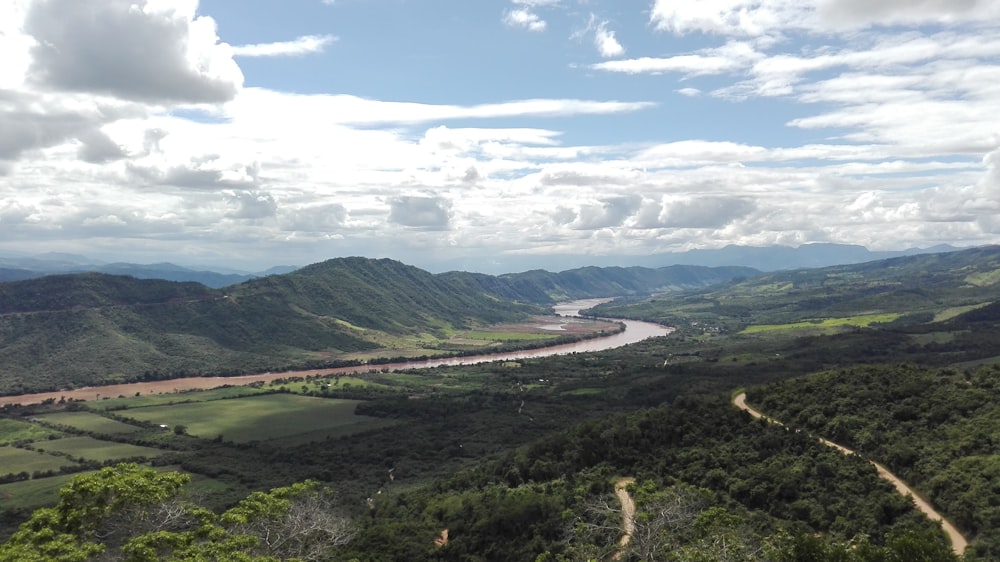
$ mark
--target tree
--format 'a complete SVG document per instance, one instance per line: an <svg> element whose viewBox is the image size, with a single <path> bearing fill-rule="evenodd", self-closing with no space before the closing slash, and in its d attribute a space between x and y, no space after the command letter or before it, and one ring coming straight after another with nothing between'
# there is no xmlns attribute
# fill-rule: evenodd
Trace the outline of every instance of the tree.
<svg viewBox="0 0 1000 562"><path fill-rule="evenodd" d="M286 559L313 560L321 558L330 547L347 543L355 535L351 521L338 513L331 494L314 482L304 482L266 492L256 492L220 516L182 497L182 489L189 479L187 475L171 472L162 473L134 464L121 464L76 477L61 490L59 503L55 507L38 509L0 549L0 562L85 561L98 557L131 561L160 560L229 560L247 562Z"/></svg>

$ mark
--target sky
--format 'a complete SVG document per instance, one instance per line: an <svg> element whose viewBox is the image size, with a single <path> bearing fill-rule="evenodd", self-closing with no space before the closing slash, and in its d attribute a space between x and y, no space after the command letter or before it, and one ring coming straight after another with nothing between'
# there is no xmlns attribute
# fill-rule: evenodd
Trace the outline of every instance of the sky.
<svg viewBox="0 0 1000 562"><path fill-rule="evenodd" d="M66 251L109 261L159 262L254 271L281 264L303 265L341 256L389 257L428 269L490 270L499 264L564 255L630 257L736 245L860 244L874 250L1000 243L1000 0L50 0L4 0L0 5L0 256Z"/></svg>

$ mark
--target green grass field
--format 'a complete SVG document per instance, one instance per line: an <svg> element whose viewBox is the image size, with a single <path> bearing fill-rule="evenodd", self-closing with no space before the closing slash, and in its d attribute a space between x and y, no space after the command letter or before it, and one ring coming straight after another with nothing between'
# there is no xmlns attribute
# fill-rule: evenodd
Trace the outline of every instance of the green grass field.
<svg viewBox="0 0 1000 562"><path fill-rule="evenodd" d="M944 310L936 314L934 318L934 322L942 322L956 317L967 312L981 308L993 304L990 302L983 303L965 306L952 307Z"/></svg>
<svg viewBox="0 0 1000 562"><path fill-rule="evenodd" d="M189 434L204 438L213 438L222 434L223 439L238 442L275 439L310 432L347 428L353 433L384 425L383 419L354 415L357 400L327 399L288 394L272 394L229 400L129 409L123 414L138 420L167 425L172 428L183 424Z"/></svg>
<svg viewBox="0 0 1000 562"><path fill-rule="evenodd" d="M62 466L69 466L78 464L70 460L41 452L17 448L9 446L0 447L0 473L19 473L23 471L30 473L37 471L57 470ZM57 441L50 441L43 444L54 443Z"/></svg>
<svg viewBox="0 0 1000 562"><path fill-rule="evenodd" d="M49 441L37 447L49 451L63 453L75 457L102 462L112 460L139 457L151 458L163 454L163 450L123 443L103 441L86 436L75 436Z"/></svg>
<svg viewBox="0 0 1000 562"><path fill-rule="evenodd" d="M559 337L560 333L545 334L539 333L517 332L501 332L479 331L470 331L457 334L456 337L463 339L494 341L510 342L511 341L534 341L552 339Z"/></svg>
<svg viewBox="0 0 1000 562"><path fill-rule="evenodd" d="M36 418L43 422L71 427L87 432L107 434L125 434L132 433L142 430L139 427L104 417L98 414L90 412L58 412L39 416Z"/></svg>
<svg viewBox="0 0 1000 562"><path fill-rule="evenodd" d="M267 391L251 386L234 386L207 390L196 390L176 393L156 394L119 398L90 402L86 406L91 409L105 411L126 408L134 408L191 402L201 402L260 394Z"/></svg>
<svg viewBox="0 0 1000 562"><path fill-rule="evenodd" d="M894 313L880 313L839 318L829 318L812 321L804 321L786 324L766 324L749 326L743 330L741 334L758 334L777 331L805 330L809 331L813 330L822 332L833 331L847 327L864 327L879 323L887 323L899 318L902 314Z"/></svg>
<svg viewBox="0 0 1000 562"><path fill-rule="evenodd" d="M0 484L0 504L5 509L33 509L54 504L58 497L58 490L66 485L72 477L82 473L67 475L60 475L5 484Z"/></svg>
<svg viewBox="0 0 1000 562"><path fill-rule="evenodd" d="M0 418L0 446L10 444L19 441L35 441L47 439L51 436L63 435L58 431L43 427L33 423Z"/></svg>

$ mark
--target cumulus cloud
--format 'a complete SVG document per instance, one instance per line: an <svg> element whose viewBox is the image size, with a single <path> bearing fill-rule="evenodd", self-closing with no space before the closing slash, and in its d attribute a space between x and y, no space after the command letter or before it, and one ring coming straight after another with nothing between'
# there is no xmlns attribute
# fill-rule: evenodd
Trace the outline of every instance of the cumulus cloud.
<svg viewBox="0 0 1000 562"><path fill-rule="evenodd" d="M93 138L101 134L96 131L103 125L138 112L136 108L112 104L94 103L84 100L34 96L26 93L0 90L0 159L15 160L25 151L47 147L78 137Z"/></svg>
<svg viewBox="0 0 1000 562"><path fill-rule="evenodd" d="M595 46L601 56L607 58L620 56L625 54L625 49L617 39L614 31L608 29L608 22L602 22L596 26L594 33L594 40Z"/></svg>
<svg viewBox="0 0 1000 562"><path fill-rule="evenodd" d="M78 154L80 159L90 163L99 164L115 160L119 160L127 156L125 151L122 146L116 143L105 133L99 130L91 130L79 136L81 144Z"/></svg>
<svg viewBox="0 0 1000 562"><path fill-rule="evenodd" d="M519 8L506 11L503 22L510 27L520 28L535 32L541 32L545 30L547 26L547 22L541 19L537 14L530 10L525 8Z"/></svg>
<svg viewBox="0 0 1000 562"><path fill-rule="evenodd" d="M157 103L203 103L222 102L232 99L242 85L243 77L227 46L219 43L213 19L196 15L197 2L176 3L124 0L35 0L27 13L23 29L35 42L31 49L32 61L28 71L29 81L42 88L76 92L98 93L129 100Z"/></svg>
<svg viewBox="0 0 1000 562"><path fill-rule="evenodd" d="M232 218L243 219L261 219L275 216L277 212L277 203L272 194L262 191L237 191L229 194L230 202L236 208L227 215Z"/></svg>
<svg viewBox="0 0 1000 562"><path fill-rule="evenodd" d="M553 217L556 222L577 230L594 230L621 226L631 216L638 210L642 202L641 196L630 195L602 199L596 202L583 204L574 209L562 207L555 212Z"/></svg>
<svg viewBox="0 0 1000 562"><path fill-rule="evenodd" d="M747 198L723 196L707 196L701 197L671 199L665 200L661 205L652 207L652 213L646 212L637 224L638 228L681 228L714 229L720 228L748 215L756 208L756 204Z"/></svg>
<svg viewBox="0 0 1000 562"><path fill-rule="evenodd" d="M409 227L416 227L433 230L444 230L448 228L451 217L451 202L444 197L432 196L400 196L389 200L390 207L389 222Z"/></svg>
<svg viewBox="0 0 1000 562"><path fill-rule="evenodd" d="M322 53L326 47L338 40L333 35L306 35L291 41L266 43L235 46L231 48L234 56L247 57L301 56L307 54Z"/></svg>

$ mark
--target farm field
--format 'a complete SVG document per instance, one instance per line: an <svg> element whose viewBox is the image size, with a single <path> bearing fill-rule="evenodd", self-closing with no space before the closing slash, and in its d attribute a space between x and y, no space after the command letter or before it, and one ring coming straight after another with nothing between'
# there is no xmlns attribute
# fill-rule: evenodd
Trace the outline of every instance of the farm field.
<svg viewBox="0 0 1000 562"><path fill-rule="evenodd" d="M82 412L59 412L37 416L36 419L43 423L67 426L82 431L103 434L125 434L139 432L142 428L105 417L95 413Z"/></svg>
<svg viewBox="0 0 1000 562"><path fill-rule="evenodd" d="M62 434L58 431L43 427L37 424L17 420L0 418L0 446L6 445L20 441L35 441L49 438L51 436L57 436Z"/></svg>
<svg viewBox="0 0 1000 562"><path fill-rule="evenodd" d="M74 461L41 452L23 449L10 446L0 447L0 474L13 473L57 470L61 467L76 465Z"/></svg>
<svg viewBox="0 0 1000 562"><path fill-rule="evenodd" d="M874 324L891 322L899 318L902 314L894 313L881 313L877 314L860 315L842 318L829 318L812 321L804 321L785 324L763 324L749 326L742 331L743 334L755 334L765 332L793 330L810 330L829 331L847 327L866 327Z"/></svg>
<svg viewBox="0 0 1000 562"><path fill-rule="evenodd" d="M163 450L124 443L119 443L99 440L88 436L75 436L45 442L36 446L48 452L55 452L65 454L73 457L102 462L114 460L141 457L150 458L164 454Z"/></svg>
<svg viewBox="0 0 1000 562"><path fill-rule="evenodd" d="M71 478L81 473L75 473L34 479L4 484L0 484L0 504L6 509L32 509L52 504L58 497L58 491L69 482Z"/></svg>
<svg viewBox="0 0 1000 562"><path fill-rule="evenodd" d="M94 410L108 411L126 408L138 408L142 407L193 402L200 402L255 395L267 392L253 386L228 386L210 390L197 390L178 392L142 395L138 396L116 398L90 402L87 407Z"/></svg>
<svg viewBox="0 0 1000 562"><path fill-rule="evenodd" d="M280 393L229 400L158 406L131 409L123 414L141 421L167 425L172 428L182 424L190 435L210 439L222 435L224 440L238 442L260 441L292 436L306 432L337 429L345 434L351 434L386 425L384 420L353 414L358 400L327 399Z"/></svg>

